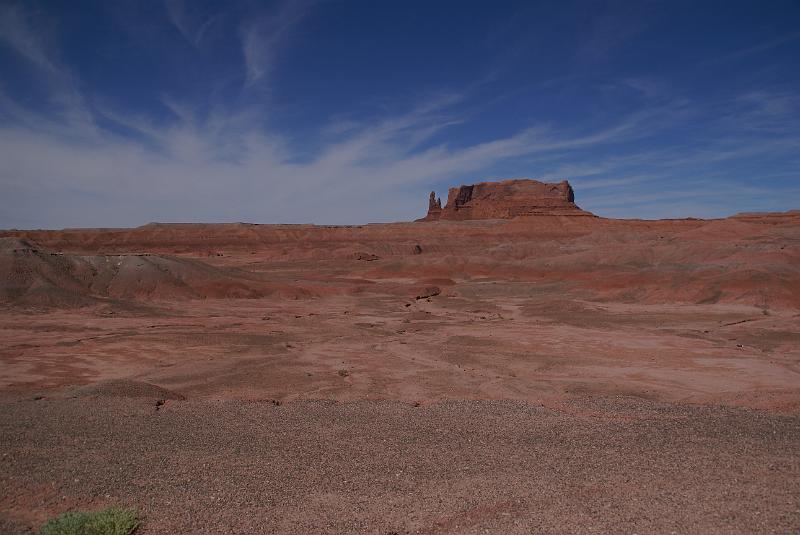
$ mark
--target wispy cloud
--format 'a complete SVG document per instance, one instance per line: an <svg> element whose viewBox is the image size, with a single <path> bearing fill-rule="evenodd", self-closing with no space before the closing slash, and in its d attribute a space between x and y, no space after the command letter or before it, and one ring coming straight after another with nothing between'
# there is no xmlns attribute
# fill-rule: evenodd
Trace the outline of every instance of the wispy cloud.
<svg viewBox="0 0 800 535"><path fill-rule="evenodd" d="M310 0L286 0L272 13L260 16L244 24L241 29L242 52L245 64L246 76L245 86L251 86L261 81L270 71L273 67L280 47L285 43L294 27L306 16L309 9L314 3Z"/></svg>
<svg viewBox="0 0 800 535"><path fill-rule="evenodd" d="M707 65L739 61L740 60L756 55L800 39L800 32L792 32L776 38L767 40L756 45L750 46L704 61L703 64Z"/></svg>
<svg viewBox="0 0 800 535"><path fill-rule="evenodd" d="M4 43L35 66L43 71L56 75L60 70L51 59L45 42L41 34L33 30L28 13L17 5L12 4L0 5L0 42Z"/></svg>
<svg viewBox="0 0 800 535"><path fill-rule="evenodd" d="M195 46L199 46L208 30L217 20L218 16L203 14L195 5L187 6L185 0L165 0L165 6L168 18L175 27L188 42Z"/></svg>
<svg viewBox="0 0 800 535"><path fill-rule="evenodd" d="M63 197L66 188L74 199L84 198L87 204L102 198L104 206L117 206L117 224L138 224L151 220L240 220L275 222L327 222L350 223L413 218L418 194L433 182L458 176L475 176L501 161L528 155L545 154L612 143L634 133L645 117L636 114L605 130L569 136L544 127L528 128L511 136L460 147L439 144L419 151L420 140L459 121L449 107L459 99L452 95L433 104L426 103L406 113L353 127L347 134L324 146L313 158L299 164L284 137L263 133L256 125L232 118L207 121L177 121L173 127L155 127L144 119L109 113L106 117L140 133L150 141L144 144L129 137L113 136L76 125L70 140L45 130L31 131L9 126L0 128L0 156L6 164L0 172L2 187L37 205L18 203L3 208L10 220L21 210L34 210L43 215ZM70 225L101 225L103 213L76 205L69 221ZM234 130L240 143L221 156L219 132Z"/></svg>
<svg viewBox="0 0 800 535"><path fill-rule="evenodd" d="M733 98L727 110L722 112L728 123L740 131L762 133L785 134L796 139L800 136L800 95L789 92L768 91L763 90L750 91Z"/></svg>
<svg viewBox="0 0 800 535"><path fill-rule="evenodd" d="M625 3L626 10L609 9L609 5L600 8L594 16L588 18L589 22L584 30L586 34L577 50L580 58L592 61L605 60L611 57L612 52L637 36L647 28L647 2L631 3Z"/></svg>
<svg viewBox="0 0 800 535"><path fill-rule="evenodd" d="M86 109L84 100L70 71L60 60L54 32L46 28L47 24L42 20L37 20L33 13L16 4L0 5L0 43L5 44L33 68L33 76L41 80L41 85L47 88L45 96L49 105L53 106L48 115L37 115L12 100L4 92L0 81L0 104L4 104L1 109L23 123L36 121L50 123L54 129L65 122L91 122L91 118Z"/></svg>
<svg viewBox="0 0 800 535"><path fill-rule="evenodd" d="M735 158L744 151L769 151L777 140L764 139L754 145L747 139L727 138L692 149L681 147L618 153L625 144L671 126L672 109L684 110L685 102L638 110L596 130L557 128L550 125L531 126L511 135L457 147L442 142L422 149L419 142L462 122L457 109L464 95L451 95L424 103L404 113L377 120L350 122L310 157L299 159L285 136L263 131L248 113L199 118L188 109L179 109L173 126L156 125L145 119L106 109L104 117L139 133L135 138L110 134L79 123L71 123L69 137L60 130L0 126L0 198L15 200L3 205L1 227L27 219L36 212L38 225L96 226L108 224L109 217L118 225L135 225L154 220L355 223L413 219L423 208L424 192L434 183L488 179L493 168L511 165L517 175L574 180L581 205L607 215L652 216L670 208L672 215L718 215L712 201L720 187L726 187L726 195L746 196L728 181L695 178L691 187L674 188L676 173L689 179L709 161ZM688 201L707 200L706 214L687 213ZM64 213L64 198L69 198L70 213ZM673 180L671 191L661 185Z"/></svg>

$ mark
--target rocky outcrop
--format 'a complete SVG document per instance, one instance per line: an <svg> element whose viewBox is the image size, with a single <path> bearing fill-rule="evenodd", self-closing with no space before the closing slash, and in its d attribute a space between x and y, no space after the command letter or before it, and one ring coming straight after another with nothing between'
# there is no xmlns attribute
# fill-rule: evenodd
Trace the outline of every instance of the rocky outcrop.
<svg viewBox="0 0 800 535"><path fill-rule="evenodd" d="M435 196L435 192L431 192L428 213L421 221L486 219L508 219L521 216L550 215L568 215L591 216L594 215L581 209L574 202L574 191L567 180L557 183L546 183L529 179L518 179L495 182L484 182L471 185L465 185L449 189L446 207L442 208L441 203Z"/></svg>
<svg viewBox="0 0 800 535"><path fill-rule="evenodd" d="M434 221L439 219L442 211L441 199L436 197L435 191L431 191L429 198L429 205L427 215L418 221Z"/></svg>

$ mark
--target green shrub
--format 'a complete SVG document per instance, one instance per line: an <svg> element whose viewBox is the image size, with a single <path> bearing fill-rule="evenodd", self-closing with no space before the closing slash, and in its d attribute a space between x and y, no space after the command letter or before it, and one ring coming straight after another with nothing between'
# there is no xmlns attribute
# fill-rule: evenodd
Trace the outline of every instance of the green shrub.
<svg viewBox="0 0 800 535"><path fill-rule="evenodd" d="M135 531L139 524L136 510L110 507L101 511L89 512L66 512L47 522L40 528L39 535L129 535Z"/></svg>

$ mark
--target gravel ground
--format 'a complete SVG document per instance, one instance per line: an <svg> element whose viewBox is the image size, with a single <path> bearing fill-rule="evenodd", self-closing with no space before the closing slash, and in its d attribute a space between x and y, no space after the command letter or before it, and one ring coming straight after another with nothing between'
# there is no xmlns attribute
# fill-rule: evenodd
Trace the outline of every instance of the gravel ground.
<svg viewBox="0 0 800 535"><path fill-rule="evenodd" d="M800 525L800 415L732 408L658 403L631 398L588 398L553 409L523 402L455 401L419 406L396 402L299 402L280 405L263 402L170 400L157 407L155 399L92 396L69 399L32 399L0 402L0 532L25 533L51 515L73 508L95 508L113 504L138 507L145 521L139 533L597 533L796 533Z"/></svg>

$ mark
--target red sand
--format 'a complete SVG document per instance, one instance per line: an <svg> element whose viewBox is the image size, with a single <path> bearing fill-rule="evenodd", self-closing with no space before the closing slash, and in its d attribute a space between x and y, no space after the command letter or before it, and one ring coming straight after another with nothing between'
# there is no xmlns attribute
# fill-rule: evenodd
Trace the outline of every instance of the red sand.
<svg viewBox="0 0 800 535"><path fill-rule="evenodd" d="M590 217L542 216L508 220L409 223L352 227L229 225L149 225L135 229L0 232L0 386L2 402L0 531L22 530L61 510L115 503L138 505L147 519L141 533L294 532L619 532L792 532L800 523L800 212L748 215L721 220L620 221Z"/></svg>

